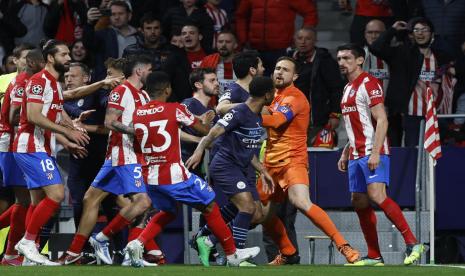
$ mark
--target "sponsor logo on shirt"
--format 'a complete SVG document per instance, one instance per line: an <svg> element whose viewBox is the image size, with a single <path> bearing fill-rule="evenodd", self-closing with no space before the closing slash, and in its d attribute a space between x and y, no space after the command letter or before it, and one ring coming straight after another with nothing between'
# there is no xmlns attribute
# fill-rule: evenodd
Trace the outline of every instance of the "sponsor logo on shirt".
<svg viewBox="0 0 465 276"><path fill-rule="evenodd" d="M357 112L357 108L354 106L343 106L342 110L341 110L343 115L344 114L345 114L353 112Z"/></svg>
<svg viewBox="0 0 465 276"><path fill-rule="evenodd" d="M370 98L377 98L382 97L382 91L377 89L378 90L373 90L369 92Z"/></svg>
<svg viewBox="0 0 465 276"><path fill-rule="evenodd" d="M63 105L61 104L52 104L51 107L52 110L61 110L59 111L63 110Z"/></svg>

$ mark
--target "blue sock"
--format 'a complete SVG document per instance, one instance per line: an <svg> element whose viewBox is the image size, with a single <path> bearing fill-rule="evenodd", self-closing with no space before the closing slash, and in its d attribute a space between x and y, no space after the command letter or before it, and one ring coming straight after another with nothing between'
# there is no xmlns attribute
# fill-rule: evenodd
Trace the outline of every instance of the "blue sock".
<svg viewBox="0 0 465 276"><path fill-rule="evenodd" d="M251 220L252 220L253 214L243 213L245 212L239 212L232 223L233 235L236 245L236 247L241 249L246 247L245 246L246 242Z"/></svg>

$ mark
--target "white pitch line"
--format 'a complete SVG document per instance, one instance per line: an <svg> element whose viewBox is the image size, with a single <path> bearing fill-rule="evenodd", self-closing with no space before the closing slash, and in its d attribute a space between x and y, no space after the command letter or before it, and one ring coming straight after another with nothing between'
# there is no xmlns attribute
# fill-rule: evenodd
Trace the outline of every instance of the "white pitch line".
<svg viewBox="0 0 465 276"><path fill-rule="evenodd" d="M465 269L465 266L453 265L446 265L430 264L422 264L419 266L423 266L438 267L445 267L456 268Z"/></svg>

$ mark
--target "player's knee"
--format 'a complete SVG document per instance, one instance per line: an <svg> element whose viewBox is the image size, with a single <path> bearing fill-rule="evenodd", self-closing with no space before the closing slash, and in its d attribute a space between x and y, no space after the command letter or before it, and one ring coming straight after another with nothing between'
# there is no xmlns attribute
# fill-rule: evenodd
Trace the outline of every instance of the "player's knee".
<svg viewBox="0 0 465 276"><path fill-rule="evenodd" d="M362 196L354 194L352 194L351 200L352 206L356 209L363 209L368 207L370 203L369 202L368 198L366 196Z"/></svg>
<svg viewBox="0 0 465 276"><path fill-rule="evenodd" d="M242 212L250 214L254 214L256 207L254 203L252 202L245 202L239 206L238 207L239 212Z"/></svg>
<svg viewBox="0 0 465 276"><path fill-rule="evenodd" d="M303 212L305 212L310 209L310 208L312 205L311 201L307 198L299 196L300 197L290 197L290 202L298 209Z"/></svg>
<svg viewBox="0 0 465 276"><path fill-rule="evenodd" d="M137 204L139 209L141 213L146 211L151 206L151 202L150 198L146 195L143 195L137 200L138 204Z"/></svg>
<svg viewBox="0 0 465 276"><path fill-rule="evenodd" d="M382 203L386 198L386 195L382 192L372 192L374 193L369 193L369 195L368 195L371 201L372 201L378 205Z"/></svg>

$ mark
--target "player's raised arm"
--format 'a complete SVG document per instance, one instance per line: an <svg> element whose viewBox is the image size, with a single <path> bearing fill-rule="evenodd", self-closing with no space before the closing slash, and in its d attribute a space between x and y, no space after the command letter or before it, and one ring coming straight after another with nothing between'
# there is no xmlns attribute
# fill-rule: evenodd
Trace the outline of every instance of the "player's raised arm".
<svg viewBox="0 0 465 276"><path fill-rule="evenodd" d="M388 125L387 117L383 102L375 105L370 108L372 117L376 120L375 140L373 145L372 152L368 161L368 166L370 170L374 170L378 167L380 160L380 151L382 147L386 137Z"/></svg>
<svg viewBox="0 0 465 276"><path fill-rule="evenodd" d="M195 169L199 164L201 162L203 153L206 148L210 147L210 146L216 138L225 133L225 128L220 124L218 123L209 131L208 135L204 136L197 147L192 156L186 161L186 165L188 169L193 168ZM197 125L196 123L194 126Z"/></svg>

